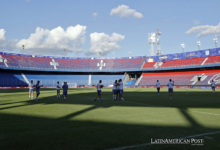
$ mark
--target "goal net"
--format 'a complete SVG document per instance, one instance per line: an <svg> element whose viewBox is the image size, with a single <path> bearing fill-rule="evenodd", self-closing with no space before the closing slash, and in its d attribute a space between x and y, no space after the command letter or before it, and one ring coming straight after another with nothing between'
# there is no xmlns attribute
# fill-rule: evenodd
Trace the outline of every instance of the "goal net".
<svg viewBox="0 0 220 150"><path fill-rule="evenodd" d="M77 83L67 83L69 88L77 88Z"/></svg>
<svg viewBox="0 0 220 150"><path fill-rule="evenodd" d="M77 88L77 83L67 83L69 89L70 88ZM62 87L64 84L65 83L62 83Z"/></svg>

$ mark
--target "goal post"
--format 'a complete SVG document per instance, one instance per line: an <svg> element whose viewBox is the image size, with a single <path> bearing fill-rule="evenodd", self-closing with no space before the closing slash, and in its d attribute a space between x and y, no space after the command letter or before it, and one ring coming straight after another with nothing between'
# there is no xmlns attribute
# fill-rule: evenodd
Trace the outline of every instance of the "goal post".
<svg viewBox="0 0 220 150"><path fill-rule="evenodd" d="M67 83L69 88L77 88L77 83Z"/></svg>

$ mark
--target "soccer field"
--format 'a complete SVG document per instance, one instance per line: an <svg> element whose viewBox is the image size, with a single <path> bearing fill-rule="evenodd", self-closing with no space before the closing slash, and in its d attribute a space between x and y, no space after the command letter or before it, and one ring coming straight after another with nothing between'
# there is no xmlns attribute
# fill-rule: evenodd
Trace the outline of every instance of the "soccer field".
<svg viewBox="0 0 220 150"><path fill-rule="evenodd" d="M28 98L28 89L2 89L0 92L0 147L2 150L7 149L29 149L33 150L42 149L55 149L59 150L74 149L83 149L87 150L94 149L179 149L220 149L220 90L213 94L211 90L191 89L174 89L174 99L170 100L168 97L167 89L162 89L161 94L158 96L155 89L124 89L124 95L125 101L112 101L112 89L102 89L103 102L98 102L93 100L96 95L96 89L69 89L66 102L61 98L56 98L56 89L41 89L41 94L38 101ZM161 145L151 144L151 138L156 139L192 138L199 139L204 139L204 145L178 144L165 144Z"/></svg>

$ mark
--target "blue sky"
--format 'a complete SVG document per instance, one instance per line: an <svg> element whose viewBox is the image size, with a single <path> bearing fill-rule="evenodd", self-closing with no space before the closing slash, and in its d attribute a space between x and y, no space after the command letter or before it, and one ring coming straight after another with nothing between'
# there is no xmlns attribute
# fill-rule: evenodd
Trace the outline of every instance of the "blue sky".
<svg viewBox="0 0 220 150"><path fill-rule="evenodd" d="M128 51L133 56L139 56L150 55L150 46L148 43L148 33L156 32L158 28L162 32L161 39L161 49L164 54L176 53L182 51L181 44L185 43L185 51L193 51L198 50L197 41L201 41L201 49L215 48L213 38L220 38L220 13L219 9L220 5L220 0L192 0L188 1L184 0L160 0L156 1L144 0L84 0L77 1L69 0L11 0L2 2L0 6L0 19L1 17L0 30L0 49L4 46L7 52L21 53L21 46L24 42L25 48L25 53L29 54L52 55L58 55L63 56L63 48L67 48L67 55L71 57L79 56L83 57L87 56L92 57L97 56L97 50L102 51L103 55L108 57L112 57L114 52L117 57L129 56ZM130 9L131 13L126 14L127 9L118 8L123 5ZM45 31L37 33L36 32L37 26ZM29 39L30 35L36 33L36 34L35 38ZM73 28L66 33L66 29L72 26ZM143 16L138 16L131 12L136 12ZM113 8L118 9L110 15ZM120 17L120 13L126 15ZM57 35L59 39L56 43ZM49 32L55 29L53 33ZM96 16L92 15L97 12ZM64 30L61 35L62 28ZM156 51L156 43L154 47ZM115 36L111 34L116 33ZM93 36L91 40L91 33ZM57 27L60 27L58 31Z"/></svg>

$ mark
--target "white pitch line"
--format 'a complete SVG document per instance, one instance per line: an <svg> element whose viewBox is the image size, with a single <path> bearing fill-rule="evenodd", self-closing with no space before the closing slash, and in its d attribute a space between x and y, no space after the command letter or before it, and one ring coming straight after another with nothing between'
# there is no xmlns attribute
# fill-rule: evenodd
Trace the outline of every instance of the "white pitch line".
<svg viewBox="0 0 220 150"><path fill-rule="evenodd" d="M194 111L188 110L187 111L199 113L208 114L212 115L216 115L220 116L220 114L217 114L205 112Z"/></svg>
<svg viewBox="0 0 220 150"><path fill-rule="evenodd" d="M110 149L107 150L122 150L130 148L134 148L150 145L154 145L150 143L145 143L143 144L133 145L121 147ZM186 137L174 138L177 139L182 139L193 138L202 136L206 135L210 135L220 133L220 131L215 131L217 132L212 132L200 134L187 136Z"/></svg>
<svg viewBox="0 0 220 150"><path fill-rule="evenodd" d="M164 106L152 105L143 103L139 103L128 101L123 101L125 102L137 104L151 106L156 107L160 107L173 108L177 108L175 107L168 107ZM209 113L207 112L194 111L190 110L180 109L181 110L192 112L201 113L211 115L215 115L220 116L220 114Z"/></svg>
<svg viewBox="0 0 220 150"><path fill-rule="evenodd" d="M206 136L204 137L208 139L213 139L213 138Z"/></svg>

